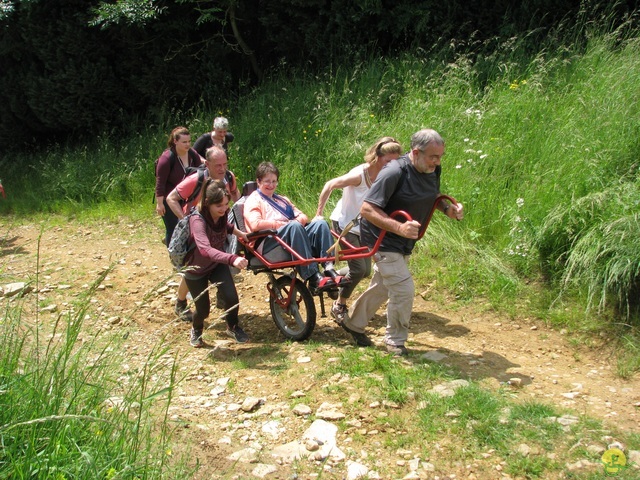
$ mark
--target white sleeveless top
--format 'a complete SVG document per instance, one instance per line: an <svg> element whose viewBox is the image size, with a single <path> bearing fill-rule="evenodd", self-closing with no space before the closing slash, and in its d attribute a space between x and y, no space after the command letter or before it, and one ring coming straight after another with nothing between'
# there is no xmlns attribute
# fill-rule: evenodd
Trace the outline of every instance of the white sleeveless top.
<svg viewBox="0 0 640 480"><path fill-rule="evenodd" d="M358 173L361 180L359 186L350 186L344 187L342 196L330 216L330 219L337 222L341 230L350 222L358 216L366 194L372 185L368 174L364 168L368 164L360 164L352 169L349 173ZM359 224L350 229L352 230L349 232L359 236Z"/></svg>

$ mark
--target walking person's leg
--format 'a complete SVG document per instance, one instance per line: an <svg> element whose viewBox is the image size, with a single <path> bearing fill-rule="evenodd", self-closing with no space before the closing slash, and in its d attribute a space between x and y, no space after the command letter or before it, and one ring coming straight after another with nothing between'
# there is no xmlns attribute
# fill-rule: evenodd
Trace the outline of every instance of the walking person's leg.
<svg viewBox="0 0 640 480"><path fill-rule="evenodd" d="M204 320L209 316L210 310L210 299L208 290L206 291L209 281L207 276L193 279L185 278L185 282L195 302L195 311L192 318L191 345L197 348L204 345L202 338L204 324Z"/></svg>
<svg viewBox="0 0 640 480"><path fill-rule="evenodd" d="M389 293L389 301L387 307L387 326L384 340L388 351L395 354L406 355L405 343L408 337L410 319L412 311L415 292L414 282L408 267L408 256L393 252L384 252L385 258L376 265L380 272L385 286Z"/></svg>
<svg viewBox="0 0 640 480"><path fill-rule="evenodd" d="M239 299L234 281L229 266L221 264L213 270L209 276L209 281L217 286L219 298L225 311L223 317L227 324L227 328L226 333L240 343L244 343L249 340L247 335L239 325L238 317L239 307Z"/></svg>

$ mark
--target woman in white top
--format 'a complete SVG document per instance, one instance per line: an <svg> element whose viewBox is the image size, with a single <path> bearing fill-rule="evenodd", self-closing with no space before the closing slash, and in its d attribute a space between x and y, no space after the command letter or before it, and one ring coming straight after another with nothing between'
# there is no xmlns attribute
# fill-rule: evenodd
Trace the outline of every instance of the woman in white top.
<svg viewBox="0 0 640 480"><path fill-rule="evenodd" d="M388 162L398 158L403 153L400 143L392 137L383 137L376 141L367 151L364 157L365 163L358 165L344 175L329 180L324 186L320 195L316 214L316 218L323 216L323 211L332 191L336 189L343 189L342 196L332 213L330 217L334 231L340 233L350 222L358 217L365 195L381 170ZM348 266L338 273L350 281L339 289L339 297L334 303L331 309L331 314L338 323L342 323L348 316L347 300L360 280L370 274L371 268L371 261L369 257L347 261ZM355 225L343 238L356 247L360 246L359 226Z"/></svg>

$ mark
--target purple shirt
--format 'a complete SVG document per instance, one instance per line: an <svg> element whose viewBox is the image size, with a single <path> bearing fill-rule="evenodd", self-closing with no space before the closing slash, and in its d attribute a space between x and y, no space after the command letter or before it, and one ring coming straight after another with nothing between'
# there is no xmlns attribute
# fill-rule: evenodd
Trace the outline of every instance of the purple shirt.
<svg viewBox="0 0 640 480"><path fill-rule="evenodd" d="M156 169L156 182L155 193L156 197L166 197L186 176L185 169L180 160L176 156L172 167L170 159L172 150L166 149L158 159ZM196 151L191 148L188 155L190 167L198 167L203 163Z"/></svg>
<svg viewBox="0 0 640 480"><path fill-rule="evenodd" d="M186 278L193 279L200 278L207 275L216 268L219 264L232 265L235 260L238 256L234 254L229 254L224 251L224 245L227 235L232 234L234 229L233 224L227 222L227 215L221 217L212 227L204 219L202 215L192 215L189 219L191 236L196 245L195 249L190 253L186 263L187 266L196 267L196 269L185 273Z"/></svg>

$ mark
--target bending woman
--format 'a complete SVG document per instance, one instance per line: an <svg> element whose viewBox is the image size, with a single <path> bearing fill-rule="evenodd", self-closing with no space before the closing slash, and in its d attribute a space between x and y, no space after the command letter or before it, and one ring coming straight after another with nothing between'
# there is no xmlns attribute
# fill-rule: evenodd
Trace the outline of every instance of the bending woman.
<svg viewBox="0 0 640 480"><path fill-rule="evenodd" d="M231 265L239 269L247 268L248 262L244 257L224 252L224 243L228 234L233 234L247 241L246 234L227 222L227 217L230 195L223 182L209 178L205 183L201 200L198 209L199 215L192 215L189 219L191 240L195 243L195 248L189 255L185 264L192 268L186 270L184 277L189 290L195 302L195 311L193 315L190 343L195 348L204 346L202 338L204 322L210 312L210 297L207 288L210 284L217 285L219 298L225 311L224 317L227 324L226 333L240 343L248 342L248 336L238 324L239 299L229 266Z"/></svg>
<svg viewBox="0 0 640 480"><path fill-rule="evenodd" d="M244 207L244 219L247 230L251 232L268 229L276 229L278 237L304 258L308 259L328 256L327 251L333 243L332 236L327 223L321 219L309 223L308 217L295 206L288 198L275 193L278 184L279 170L270 162L263 162L258 167L256 173L258 189L247 197ZM318 266L316 262L296 268L302 278L309 281L310 288L315 291L335 286L341 279L333 268L333 262L325 263L324 278L319 272ZM273 237L266 237L258 247L258 252L266 254L280 245Z"/></svg>
<svg viewBox="0 0 640 480"><path fill-rule="evenodd" d="M315 219L322 218L325 205L333 189L343 189L342 196L330 216L334 231L341 233L350 222L358 217L365 195L384 166L392 160L397 159L402 153L402 146L393 137L383 137L375 142L367 151L364 157L365 163L358 165L344 175L327 181L322 190L320 195ZM339 297L332 306L331 314L338 323L344 322L348 317L348 308L346 303L358 283L364 278L370 275L371 269L371 258L367 257L347 261L348 266L337 272L350 282L341 285L339 292ZM359 227L356 223L344 237L350 243L356 247L361 247Z"/></svg>

